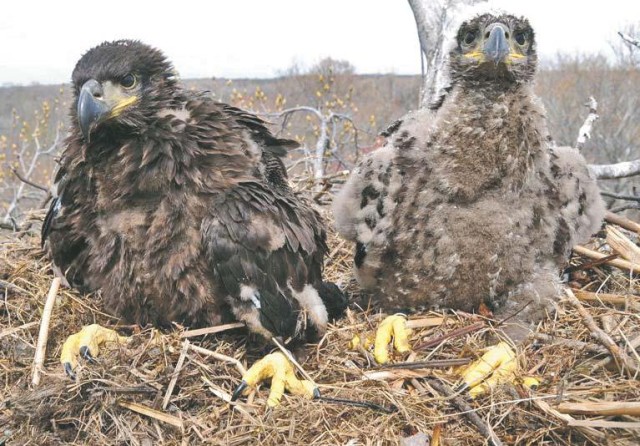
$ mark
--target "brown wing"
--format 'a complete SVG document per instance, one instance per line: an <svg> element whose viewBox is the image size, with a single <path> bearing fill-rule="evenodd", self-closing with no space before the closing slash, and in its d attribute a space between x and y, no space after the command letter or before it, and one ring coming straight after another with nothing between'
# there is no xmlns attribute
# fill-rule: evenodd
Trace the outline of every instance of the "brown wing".
<svg viewBox="0 0 640 446"><path fill-rule="evenodd" d="M322 261L326 251L325 232L317 213L302 203L292 201L291 197L279 196L259 183L249 182L227 192L215 205L215 212L203 222L201 234L207 258L213 270L220 294L225 295L236 317L247 322L250 328L266 336L276 335L285 337L304 338L313 337L313 333L324 330L327 319L327 310L318 292L322 287Z"/></svg>

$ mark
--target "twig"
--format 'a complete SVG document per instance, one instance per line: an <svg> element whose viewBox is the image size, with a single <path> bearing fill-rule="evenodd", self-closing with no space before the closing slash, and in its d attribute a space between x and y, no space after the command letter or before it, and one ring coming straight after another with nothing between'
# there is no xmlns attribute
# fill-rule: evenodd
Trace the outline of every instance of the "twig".
<svg viewBox="0 0 640 446"><path fill-rule="evenodd" d="M240 322L236 322L227 324L191 330L187 330L181 333L180 336L182 338L186 338L200 336L208 334L214 334L234 329L246 327L245 323Z"/></svg>
<svg viewBox="0 0 640 446"><path fill-rule="evenodd" d="M608 211L605 215L605 220L609 223L615 224L623 228L639 234L640 234L640 224L634 221L624 217L615 214Z"/></svg>
<svg viewBox="0 0 640 446"><path fill-rule="evenodd" d="M375 366L373 369L404 369L409 370L416 369L439 368L444 368L461 366L469 363L474 359L470 358L461 358L459 359L451 359L437 360L419 361L403 362L384 364Z"/></svg>
<svg viewBox="0 0 640 446"><path fill-rule="evenodd" d="M242 364L236 359L229 356L225 355L194 345L190 345L190 349L194 351L214 358L221 361L230 363L234 364L242 376L246 373L246 370Z"/></svg>
<svg viewBox="0 0 640 446"><path fill-rule="evenodd" d="M492 428L479 417L472 407L467 404L461 397L455 395L452 389L435 379L429 379L428 382L431 387L438 392L445 395L452 403L471 423L478 431L481 435L491 442L495 446L501 446L502 442L496 435Z"/></svg>
<svg viewBox="0 0 640 446"><path fill-rule="evenodd" d="M152 418L165 423L172 425L181 429L185 428L184 427L184 423L181 419L171 415L167 414L146 406L137 403L124 401L118 401L117 404L121 407L126 408L135 412Z"/></svg>
<svg viewBox="0 0 640 446"><path fill-rule="evenodd" d="M576 340L571 339L559 338L554 336L550 336L542 333L534 333L533 338L544 342L549 344L556 345L562 345L577 350L586 350L593 353L600 354L607 354L607 349L601 346Z"/></svg>
<svg viewBox="0 0 640 446"><path fill-rule="evenodd" d="M24 183L42 191L47 192L50 190L47 187L40 185L31 181L20 174L17 169L12 167L11 170L16 177L21 181Z"/></svg>
<svg viewBox="0 0 640 446"><path fill-rule="evenodd" d="M640 40L632 37L622 32L618 32L618 34L622 39L624 42L635 47L640 48Z"/></svg>
<svg viewBox="0 0 640 446"><path fill-rule="evenodd" d="M293 356L288 349L286 349L274 336L270 339L287 358L299 371L306 380L314 384L314 388L318 386L308 373L307 373Z"/></svg>
<svg viewBox="0 0 640 446"><path fill-rule="evenodd" d="M0 332L0 340L4 337L32 327L39 324L37 323L39 322L34 321L22 325L17 327L13 327L4 329Z"/></svg>
<svg viewBox="0 0 640 446"><path fill-rule="evenodd" d="M589 113L582 126L579 131L579 133L576 144L576 148L580 150L584 145L586 141L591 138L591 133L593 124L599 117L597 113L597 108L598 104L594 97L590 96L587 104L584 104L589 107Z"/></svg>
<svg viewBox="0 0 640 446"><path fill-rule="evenodd" d="M472 333L481 329L485 326L485 322L478 322L473 324L450 331L450 332L438 337L430 339L421 343L414 347L414 350L421 350L437 346L441 344L446 340L466 335Z"/></svg>
<svg viewBox="0 0 640 446"><path fill-rule="evenodd" d="M216 396L233 407L233 410L237 410L240 414L247 418L247 420L254 424L258 424L257 420L250 414L248 410L243 407L241 402L235 401L231 401L231 395L219 388L212 382L204 376L201 376L202 381L206 384L211 392Z"/></svg>
<svg viewBox="0 0 640 446"><path fill-rule="evenodd" d="M603 196L620 200L640 202L640 196L634 196L618 194L610 192L605 191L601 191L600 194Z"/></svg>
<svg viewBox="0 0 640 446"><path fill-rule="evenodd" d="M36 350L34 358L34 363L32 379L32 384L35 386L39 385L40 381L40 375L43 365L45 356L49 330L50 320L56 297L61 281L60 277L55 277L52 281L45 303L40 326L39 334L36 346Z"/></svg>
<svg viewBox="0 0 640 446"><path fill-rule="evenodd" d="M532 403L552 418L555 419L564 425L570 425L577 420L567 414L563 414L550 406L547 402L537 398L531 399ZM606 440L606 435L590 427L575 426L577 429L585 435L592 437L601 441Z"/></svg>
<svg viewBox="0 0 640 446"><path fill-rule="evenodd" d="M563 402L557 406L557 410L562 413L569 414L605 416L620 416L624 415L633 416L640 416L640 402L624 402L606 401L597 402L585 401L583 402Z"/></svg>
<svg viewBox="0 0 640 446"><path fill-rule="evenodd" d="M183 346L175 368L165 394L162 405L162 409L165 410L168 404L172 394L180 372L182 368L184 361L190 345L188 339L183 342Z"/></svg>
<svg viewBox="0 0 640 446"><path fill-rule="evenodd" d="M614 213L619 213L628 210L640 210L640 203L633 203L631 204L627 204L612 208L609 210Z"/></svg>
<svg viewBox="0 0 640 446"><path fill-rule="evenodd" d="M575 296L571 289L565 287L565 293L571 306L575 308L581 316L584 323L590 331L592 336L604 346L608 349L611 354L615 359L622 371L625 367L634 374L640 373L638 365L633 363L630 357L623 351L618 346L609 335L599 328L592 317Z"/></svg>
<svg viewBox="0 0 640 446"><path fill-rule="evenodd" d="M574 293L579 300L589 302L599 302L608 303L614 305L620 305L624 306L630 304L637 306L640 302L640 297L617 295L619 294L598 293L594 293L582 290L573 289Z"/></svg>
<svg viewBox="0 0 640 446"><path fill-rule="evenodd" d="M607 226L606 231L607 235L606 236L607 243L616 251L622 255L625 259L633 263L637 263L640 262L640 247L639 247L625 236L621 231L612 226Z"/></svg>
<svg viewBox="0 0 640 446"><path fill-rule="evenodd" d="M640 265L625 260L619 259L613 259L606 262L606 264L632 272L640 273ZM582 246L577 245L573 247L574 251L579 254L589 258L598 260L603 259L607 255L589 249Z"/></svg>

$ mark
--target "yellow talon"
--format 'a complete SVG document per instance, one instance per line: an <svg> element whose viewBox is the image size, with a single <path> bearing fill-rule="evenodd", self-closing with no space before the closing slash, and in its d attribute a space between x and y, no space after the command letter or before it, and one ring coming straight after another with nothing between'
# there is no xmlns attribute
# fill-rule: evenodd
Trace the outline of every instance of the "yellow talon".
<svg viewBox="0 0 640 446"><path fill-rule="evenodd" d="M481 358L470 365L461 373L462 380L470 388L469 395L473 398L488 392L494 388L499 384L507 382L514 383L518 366L515 353L506 342L502 342L490 348Z"/></svg>
<svg viewBox="0 0 640 446"><path fill-rule="evenodd" d="M270 407L278 406L285 390L292 394L299 395L312 400L316 395L317 389L314 383L306 380L299 380L295 375L295 371L292 365L284 354L280 352L276 352L266 356L254 364L244 375L242 380L243 382L235 391L232 400L236 399L246 387L253 387L266 380L271 378L271 386L267 404Z"/></svg>
<svg viewBox="0 0 640 446"><path fill-rule="evenodd" d="M73 377L73 371L76 367L78 363L77 356L81 354L89 359L97 357L99 355L101 347L109 347L115 345L127 343L128 338L120 335L113 330L105 328L97 324L92 324L87 326L83 327L81 331L68 337L62 347L60 361L68 374Z"/></svg>
<svg viewBox="0 0 640 446"><path fill-rule="evenodd" d="M408 339L410 331L406 326L406 318L400 314L386 317L379 327L376 333L374 349L374 359L380 364L386 364L389 360L388 346L393 336L394 346L395 350L401 353L405 353L411 350Z"/></svg>

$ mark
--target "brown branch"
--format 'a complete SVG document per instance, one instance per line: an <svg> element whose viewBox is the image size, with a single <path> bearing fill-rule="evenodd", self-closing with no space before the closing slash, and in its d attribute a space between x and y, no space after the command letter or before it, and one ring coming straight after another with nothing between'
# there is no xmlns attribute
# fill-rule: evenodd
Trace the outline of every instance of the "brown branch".
<svg viewBox="0 0 640 446"><path fill-rule="evenodd" d="M593 318L580 302L570 288L565 288L565 292L568 298L569 304L578 311L585 325L590 330L592 337L606 347L615 359L621 371L627 369L634 374L640 373L640 368L631 359L613 340L609 335L599 328Z"/></svg>
<svg viewBox="0 0 640 446"><path fill-rule="evenodd" d="M633 263L625 260L619 259L611 259L613 260L606 261L605 264L629 271L633 273L640 273L640 264ZM606 255L596 251L591 250L582 246L577 245L573 247L573 251L581 255L592 259L599 260L607 257Z"/></svg>
<svg viewBox="0 0 640 446"><path fill-rule="evenodd" d="M603 347L598 345L581 341L571 339L561 338L555 336L551 336L543 333L535 333L531 336L535 339L552 345L560 345L565 346L571 348L575 350L585 350L593 353L600 354L606 354L607 350Z"/></svg>
<svg viewBox="0 0 640 446"><path fill-rule="evenodd" d="M473 324L450 331L450 332L438 337L430 339L421 343L413 348L418 351L437 346L441 344L446 340L466 335L472 333L481 329L485 326L485 322L478 322Z"/></svg>
<svg viewBox="0 0 640 446"><path fill-rule="evenodd" d="M624 217L615 214L608 211L605 215L605 220L609 223L615 224L623 228L631 231L640 234L640 224L634 221Z"/></svg>
<svg viewBox="0 0 640 446"><path fill-rule="evenodd" d="M457 408L478 431L482 436L486 438L489 442L495 446L501 446L502 443L490 426L486 422L482 420L470 405L465 402L462 398L458 396L446 385L435 379L429 379L428 382L431 387L439 393L444 394L446 398L451 400L452 404Z"/></svg>
<svg viewBox="0 0 640 446"><path fill-rule="evenodd" d="M21 175L20 173L16 168L12 167L11 170L14 175L22 182L35 188L45 192L49 192L49 189L46 187L33 182Z"/></svg>
<svg viewBox="0 0 640 446"><path fill-rule="evenodd" d="M572 414L598 416L621 416L625 415L630 416L640 416L640 402L603 402L605 401L597 402L586 401L582 402L565 402L558 405L557 410L562 413L568 414Z"/></svg>
<svg viewBox="0 0 640 446"><path fill-rule="evenodd" d="M604 191L600 191L601 195L607 197L617 199L617 200L634 201L640 202L640 196L634 196L618 194L610 192Z"/></svg>

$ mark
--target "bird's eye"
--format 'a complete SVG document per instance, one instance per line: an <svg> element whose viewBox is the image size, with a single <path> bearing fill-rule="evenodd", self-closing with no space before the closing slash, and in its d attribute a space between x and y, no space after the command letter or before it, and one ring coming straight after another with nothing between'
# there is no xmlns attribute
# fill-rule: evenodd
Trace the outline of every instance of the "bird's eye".
<svg viewBox="0 0 640 446"><path fill-rule="evenodd" d="M137 81L136 76L132 74L127 75L121 79L120 83L124 88L129 89L133 88L136 85Z"/></svg>
<svg viewBox="0 0 640 446"><path fill-rule="evenodd" d="M519 32L517 32L514 37L516 42L520 45L524 45L525 44L527 40L527 36L525 32L521 31Z"/></svg>
<svg viewBox="0 0 640 446"><path fill-rule="evenodd" d="M476 37L476 32L474 31L468 31L465 36L464 39L464 43L468 45L472 44L475 41Z"/></svg>

